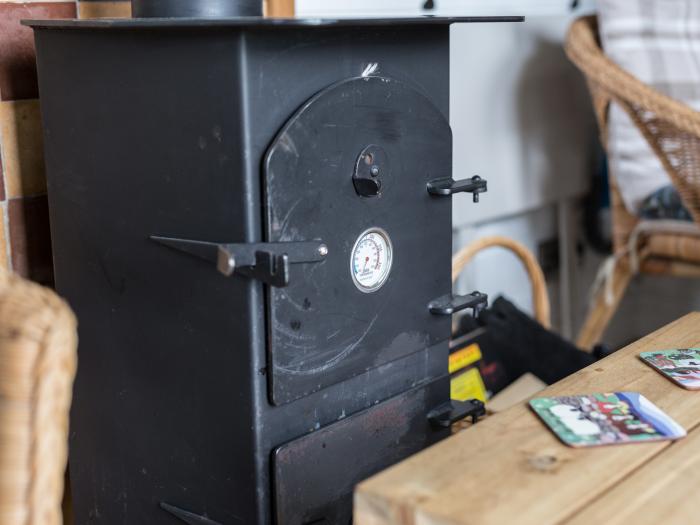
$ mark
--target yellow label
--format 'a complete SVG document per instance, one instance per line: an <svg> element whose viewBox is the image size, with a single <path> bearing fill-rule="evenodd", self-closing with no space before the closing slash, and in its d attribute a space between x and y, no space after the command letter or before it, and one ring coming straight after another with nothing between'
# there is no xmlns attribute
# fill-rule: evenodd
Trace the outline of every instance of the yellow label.
<svg viewBox="0 0 700 525"><path fill-rule="evenodd" d="M482 355L478 343L472 343L472 344L449 355L449 373L451 374L476 362L481 359Z"/></svg>
<svg viewBox="0 0 700 525"><path fill-rule="evenodd" d="M451 399L461 401L465 401L469 399L476 399L486 402L486 389L480 374L478 368L474 367L456 376L451 379Z"/></svg>

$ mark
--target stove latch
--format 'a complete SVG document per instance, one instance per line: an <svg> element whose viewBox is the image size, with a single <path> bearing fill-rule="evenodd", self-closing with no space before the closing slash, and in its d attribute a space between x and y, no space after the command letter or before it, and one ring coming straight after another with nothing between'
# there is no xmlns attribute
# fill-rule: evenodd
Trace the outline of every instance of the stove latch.
<svg viewBox="0 0 700 525"><path fill-rule="evenodd" d="M374 197L380 195L382 186L382 178L389 176L390 168L388 157L384 149L376 145L369 145L362 150L356 162L353 177L353 184L358 195L365 197Z"/></svg>
<svg viewBox="0 0 700 525"><path fill-rule="evenodd" d="M476 398L471 400L461 401L453 400L444 404L428 413L428 419L432 425L439 427L448 428L453 424L465 418L471 418L473 425L477 422L479 417L484 416L486 412L484 403Z"/></svg>
<svg viewBox="0 0 700 525"><path fill-rule="evenodd" d="M473 194L473 202L479 203L479 194L487 191L487 181L483 179L480 176L476 175L468 179L456 181L450 177L432 180L427 183L427 190L431 195L444 196L448 196L462 192L468 192Z"/></svg>
<svg viewBox="0 0 700 525"><path fill-rule="evenodd" d="M320 241L253 243L217 243L157 236L150 236L151 240L174 249L214 263L219 271L224 275L229 276L236 272L275 287L286 287L289 283L289 264L316 263L322 261L328 253L328 247Z"/></svg>
<svg viewBox="0 0 700 525"><path fill-rule="evenodd" d="M473 309L474 317L478 317L479 313L488 305L488 298L487 294L476 291L466 295L447 294L436 299L430 302L428 306L430 313L436 315L451 315L465 309Z"/></svg>

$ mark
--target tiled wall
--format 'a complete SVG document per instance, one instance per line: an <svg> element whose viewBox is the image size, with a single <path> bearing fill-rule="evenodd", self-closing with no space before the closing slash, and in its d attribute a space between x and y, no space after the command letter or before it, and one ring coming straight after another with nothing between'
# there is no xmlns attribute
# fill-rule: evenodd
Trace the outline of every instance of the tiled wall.
<svg viewBox="0 0 700 525"><path fill-rule="evenodd" d="M131 16L129 0L107 1L98 0L70 1L51 0L21 2L0 0L0 266L42 283L52 285L53 279L40 114L32 30L19 24L19 20L28 18L121 17Z"/></svg>

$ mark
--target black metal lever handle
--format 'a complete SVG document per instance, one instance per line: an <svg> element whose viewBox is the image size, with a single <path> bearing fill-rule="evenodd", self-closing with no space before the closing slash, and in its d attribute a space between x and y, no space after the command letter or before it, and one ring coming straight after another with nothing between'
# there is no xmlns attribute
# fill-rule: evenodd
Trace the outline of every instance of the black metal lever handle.
<svg viewBox="0 0 700 525"><path fill-rule="evenodd" d="M485 406L482 401L475 399L463 401L453 400L440 406L428 413L428 418L431 424L438 427L448 428L453 424L467 417L471 417L473 425L477 422L478 418L486 414Z"/></svg>
<svg viewBox="0 0 700 525"><path fill-rule="evenodd" d="M289 264L310 263L321 262L328 255L328 247L320 241L279 242L259 243L218 243L158 236L150 236L151 240L174 249L214 263L219 271L224 275L229 276L236 272L264 282L269 285L277 287L286 287L289 282Z"/></svg>
<svg viewBox="0 0 700 525"><path fill-rule="evenodd" d="M289 283L289 268L290 262L288 254L277 254L266 251L257 251L255 254L255 264L251 266L244 266L236 268L238 272L251 278L262 281L269 285L276 287L286 287ZM224 250L220 249L220 255ZM220 265L218 270L222 271Z"/></svg>
<svg viewBox="0 0 700 525"><path fill-rule="evenodd" d="M488 295L475 291L469 294L465 295L448 294L440 297L430 302L428 306L431 314L438 315L451 315L465 309L472 308L474 312L474 317L478 316L479 312L487 306L488 302Z"/></svg>
<svg viewBox="0 0 700 525"><path fill-rule="evenodd" d="M189 525L222 525L217 522L211 520L207 518L174 506L164 502L160 502L160 508L178 518L183 522Z"/></svg>
<svg viewBox="0 0 700 525"><path fill-rule="evenodd" d="M473 194L473 202L479 203L479 194L487 191L487 181L483 179L480 176L476 175L468 179L460 180L456 181L451 178L436 179L428 182L427 187L428 192L432 195L443 196L447 196L462 192L468 192Z"/></svg>

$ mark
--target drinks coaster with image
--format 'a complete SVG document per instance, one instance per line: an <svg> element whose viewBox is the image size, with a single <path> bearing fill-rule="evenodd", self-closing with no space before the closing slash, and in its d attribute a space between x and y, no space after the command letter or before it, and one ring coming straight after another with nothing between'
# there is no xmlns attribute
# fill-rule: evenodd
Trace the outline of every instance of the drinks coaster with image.
<svg viewBox="0 0 700 525"><path fill-rule="evenodd" d="M686 435L685 430L672 419L641 394L634 392L617 392L580 395L535 398L530 401L530 406L559 439L567 445L574 447L581 447L678 439Z"/></svg>
<svg viewBox="0 0 700 525"><path fill-rule="evenodd" d="M700 349L692 348L687 349L680 349L642 352L639 356L644 362L681 387L692 390L700 389Z"/></svg>

